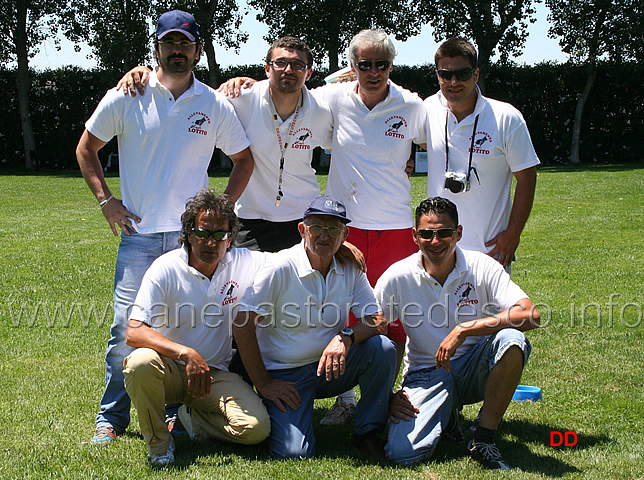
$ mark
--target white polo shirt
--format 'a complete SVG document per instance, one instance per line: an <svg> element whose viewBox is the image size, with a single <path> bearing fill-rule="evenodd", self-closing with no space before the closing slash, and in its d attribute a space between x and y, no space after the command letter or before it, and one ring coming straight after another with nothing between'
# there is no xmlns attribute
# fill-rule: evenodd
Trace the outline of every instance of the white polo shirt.
<svg viewBox="0 0 644 480"><path fill-rule="evenodd" d="M248 147L249 143L232 107L223 96L194 78L192 86L175 102L171 93L158 79L154 70L150 75L149 85L144 94L131 97L116 89L109 90L91 117L86 123L87 130L105 143L115 136L118 140L120 182L122 201L127 209L141 218L141 222L134 225L137 231L143 234L170 231L177 231L181 229L180 217L185 207L186 200L208 185L207 169L216 146L228 154L236 154Z"/></svg>
<svg viewBox="0 0 644 480"><path fill-rule="evenodd" d="M249 183L236 204L236 213L242 219L260 219L277 222L293 221L301 218L309 203L321 194L315 171L311 165L313 149L318 146L330 149L333 126L333 119L327 103L314 98L305 86L302 90L302 103L296 118L294 113L284 121L277 115L282 144L289 143L284 152L285 156L282 189L284 195L281 199L279 207L276 206L281 154L272 113L273 107L269 92L269 80L256 82L250 89L242 89L240 97L228 98L246 131L255 163Z"/></svg>
<svg viewBox="0 0 644 480"><path fill-rule="evenodd" d="M400 318L408 337L405 364L405 373L416 370L435 366L435 356L440 344L457 324L479 319L507 309L528 296L512 280L500 264L486 254L461 249L456 247L456 264L443 286L426 272L422 263L422 253L418 252L393 264L380 278L375 287L375 293L388 323ZM483 338L470 335L456 351L452 359L458 358Z"/></svg>
<svg viewBox="0 0 644 480"><path fill-rule="evenodd" d="M368 230L388 230L409 228L413 226L411 205L410 181L404 169L410 156L412 143L421 144L426 142L427 115L422 102L416 94L402 88L390 81L388 97L369 111L356 92L356 82L333 84L316 89L312 92L316 97L320 96L327 101L333 113L335 129L333 139L331 164L327 184L326 194L339 200L347 207L347 216L352 219L351 226Z"/></svg>
<svg viewBox="0 0 644 480"><path fill-rule="evenodd" d="M365 273L360 271L354 264L340 265L334 257L326 278L311 267L303 242L275 254L259 273L252 287L247 290L239 310L251 311L265 317L257 326L256 332L262 358L267 369L274 370L298 367L318 361L323 351L336 334L345 326L349 310L358 318L377 313L379 309Z"/></svg>
<svg viewBox="0 0 644 480"><path fill-rule="evenodd" d="M232 357L232 322L237 312L235 308L256 275L271 254L234 248L221 259L211 280L192 267L188 265L188 254L185 248L179 248L163 255L154 261L144 276L129 318L145 323L170 340L195 349L204 359L209 366L226 371Z"/></svg>
<svg viewBox="0 0 644 480"><path fill-rule="evenodd" d="M449 109L441 91L425 100L429 116L427 139L428 159L428 197L441 196L457 204L460 224L464 226L461 247L486 253L492 249L484 244L507 227L512 207L511 190L513 173L532 167L540 163L532 144L526 123L519 111L510 104L483 97L480 91L474 112L459 123ZM470 176L470 191L455 194L444 188L446 159L445 152L445 130L446 120L449 146L449 170L461 173L467 173L472 134L474 133L472 164L476 169L479 178L472 172ZM472 132L477 114L479 116L476 132Z"/></svg>

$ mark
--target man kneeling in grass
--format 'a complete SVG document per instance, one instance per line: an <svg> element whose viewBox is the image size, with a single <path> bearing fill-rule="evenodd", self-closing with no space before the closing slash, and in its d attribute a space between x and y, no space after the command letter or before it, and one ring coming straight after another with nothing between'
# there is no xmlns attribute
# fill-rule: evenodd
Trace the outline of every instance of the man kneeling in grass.
<svg viewBox="0 0 644 480"><path fill-rule="evenodd" d="M465 404L484 402L474 434L468 448L471 457L491 469L510 469L495 444L495 433L517 386L532 348L522 332L539 327L540 315L525 293L513 282L500 263L482 253L460 249L457 245L462 236L463 228L459 223L456 205L440 196L422 201L416 211L416 226L412 232L420 251L392 265L380 278L374 290L388 322L400 318L408 336L405 377L402 389L393 396L390 407L390 425L386 455L394 462L406 465L418 463L431 455L442 435L454 439L463 436L458 425L457 411Z"/></svg>
<svg viewBox="0 0 644 480"><path fill-rule="evenodd" d="M330 197L319 197L310 203L298 227L303 242L275 254L261 271L241 302L240 311L234 321L234 335L244 364L258 391L263 397L271 419L270 454L278 458L307 458L315 455L316 445L312 424L315 398L333 397L359 384L362 396L356 407L354 446L370 454L384 457L383 445L376 436L386 425L390 392L396 369L396 351L393 342L380 334L384 332L384 319L365 274L354 264L341 265L333 258L348 234L346 209L342 203ZM345 327L350 309L361 321L352 328Z"/></svg>
<svg viewBox="0 0 644 480"><path fill-rule="evenodd" d="M266 409L253 389L238 375L227 371L232 355L231 334L232 312L248 286L250 286L268 254L231 248L240 227L232 202L224 195L216 196L208 190L202 190L189 200L181 217L182 228L179 239L182 247L165 254L156 260L145 274L132 309L127 334L127 344L137 349L124 362L125 387L138 413L140 428L146 443L151 463L158 467L174 462L174 442L165 422L165 404L183 403L179 410L179 417L191 438L198 440L210 439L241 444L257 444L269 436L270 424Z"/></svg>

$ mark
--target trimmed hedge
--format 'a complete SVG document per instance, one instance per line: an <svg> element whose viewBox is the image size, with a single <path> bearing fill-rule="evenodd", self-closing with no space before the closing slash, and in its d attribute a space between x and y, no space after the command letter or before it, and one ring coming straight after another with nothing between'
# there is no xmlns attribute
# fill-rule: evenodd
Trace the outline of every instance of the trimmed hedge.
<svg viewBox="0 0 644 480"><path fill-rule="evenodd" d="M546 62L532 66L492 65L486 77L487 96L511 103L522 112L528 124L536 150L543 163L566 163L569 155L571 131L577 98L587 80L584 66ZM32 72L31 110L41 168L76 169L75 148L84 127L84 121L89 117L107 89L115 84L121 74L96 70L85 70L75 67L65 67L60 69ZM619 163L640 162L644 159L644 147L641 141L644 116L644 90L641 80L644 76L644 67L636 63L616 64L600 63L595 83L585 107L580 150L584 163L601 162ZM0 117L0 161L3 166L19 167L24 164L21 130L15 86L15 70L0 69L0 95L3 100L3 113ZM424 98L438 91L438 84L431 65L416 66L396 66L391 76L393 81L414 91ZM222 81L241 74L264 79L263 65L247 65L227 68L221 72ZM321 85L328 72L316 71L309 82L310 87ZM103 159L116 149L116 142L112 141L100 152ZM204 81L207 71L202 68L197 68L197 76Z"/></svg>

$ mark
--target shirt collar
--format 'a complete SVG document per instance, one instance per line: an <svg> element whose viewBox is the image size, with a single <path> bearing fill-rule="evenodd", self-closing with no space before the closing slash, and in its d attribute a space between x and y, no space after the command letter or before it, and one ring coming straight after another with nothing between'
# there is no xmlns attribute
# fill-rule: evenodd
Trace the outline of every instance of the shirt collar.
<svg viewBox="0 0 644 480"><path fill-rule="evenodd" d="M191 85L187 91L181 96L184 97L203 94L205 86L195 78L194 73L191 73L193 80ZM168 90L159 80L157 74L157 69L160 67L156 66L150 73L149 80L149 86L152 88L162 88Z"/></svg>
<svg viewBox="0 0 644 480"><path fill-rule="evenodd" d="M460 277L463 273L467 271L467 267L465 257L461 248L457 244L455 251L456 258L455 265L451 272L449 273L447 281L446 280L445 285L450 278L450 277L455 276ZM429 276L424 267L423 262L423 256L421 250L417 254L415 265L416 273L420 275L425 275Z"/></svg>
<svg viewBox="0 0 644 480"><path fill-rule="evenodd" d="M205 277L203 274L193 267L189 265L189 255L188 248L190 248L186 245L179 248L181 251L179 257L185 264L193 275L201 277ZM213 275L213 280L217 277L220 272L226 269L231 260L231 256L228 250L223 257L219 261L217 267Z"/></svg>
<svg viewBox="0 0 644 480"><path fill-rule="evenodd" d="M316 272L317 270L313 269L310 263L305 247L304 240L302 240L295 248L296 254L294 258L296 271L298 277L303 278ZM329 267L329 274L333 271L337 274L343 274L344 272L343 266L337 261L335 255L331 258L331 263Z"/></svg>
<svg viewBox="0 0 644 480"><path fill-rule="evenodd" d="M468 123L473 123L473 118L477 115L481 113L485 107L487 102L486 98L482 94L478 85L479 84L475 85L477 95L477 99L474 111L465 118L471 117L472 121ZM440 103L443 108L449 111L449 106L445 98L440 90L437 92L438 98ZM450 111L451 116L452 115Z"/></svg>

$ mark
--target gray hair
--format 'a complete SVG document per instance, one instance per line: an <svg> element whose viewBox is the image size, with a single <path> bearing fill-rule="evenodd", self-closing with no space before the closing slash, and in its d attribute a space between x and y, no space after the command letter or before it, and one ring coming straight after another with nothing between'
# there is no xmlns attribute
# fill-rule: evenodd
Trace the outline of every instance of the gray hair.
<svg viewBox="0 0 644 480"><path fill-rule="evenodd" d="M361 31L353 37L349 45L349 56L351 63L355 66L358 60L358 49L371 47L380 48L386 51L388 56L388 60L393 64L393 61L397 53L395 46L386 32L380 29L366 29Z"/></svg>

